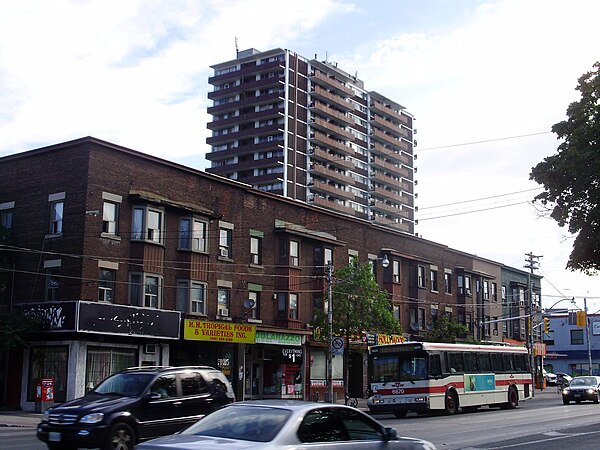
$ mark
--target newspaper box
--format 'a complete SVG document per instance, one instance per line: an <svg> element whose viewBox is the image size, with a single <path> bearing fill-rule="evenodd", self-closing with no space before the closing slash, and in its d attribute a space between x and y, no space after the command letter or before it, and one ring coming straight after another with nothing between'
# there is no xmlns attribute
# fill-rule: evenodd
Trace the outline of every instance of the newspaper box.
<svg viewBox="0 0 600 450"><path fill-rule="evenodd" d="M49 408L53 406L54 400L54 379L50 378L45 378L41 379L38 379L36 385L36 391L35 408L36 412L45 412Z"/></svg>

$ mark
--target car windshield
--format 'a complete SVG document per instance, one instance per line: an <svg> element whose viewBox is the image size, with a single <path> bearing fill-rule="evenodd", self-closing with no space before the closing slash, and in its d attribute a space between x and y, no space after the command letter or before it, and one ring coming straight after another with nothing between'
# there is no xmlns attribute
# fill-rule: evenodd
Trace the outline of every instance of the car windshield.
<svg viewBox="0 0 600 450"><path fill-rule="evenodd" d="M291 411L280 408L238 405L223 408L207 416L181 433L184 434L191 434L203 436L219 437L258 442L268 442L274 439L291 415Z"/></svg>
<svg viewBox="0 0 600 450"><path fill-rule="evenodd" d="M595 377L578 377L576 378L575 378L571 381L570 386L596 386L598 383Z"/></svg>
<svg viewBox="0 0 600 450"><path fill-rule="evenodd" d="M118 373L105 380L92 391L94 393L107 395L112 394L135 397L141 395L153 377L153 374L131 373Z"/></svg>

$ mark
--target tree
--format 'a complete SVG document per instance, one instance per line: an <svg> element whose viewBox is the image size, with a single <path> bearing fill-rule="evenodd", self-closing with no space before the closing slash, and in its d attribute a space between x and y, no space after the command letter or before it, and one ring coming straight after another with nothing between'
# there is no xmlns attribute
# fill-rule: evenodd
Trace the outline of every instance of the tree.
<svg viewBox="0 0 600 450"><path fill-rule="evenodd" d="M424 341L434 342L455 343L458 341L465 342L468 340L469 330L467 326L452 322L447 316L441 316L434 322L433 329L424 336Z"/></svg>
<svg viewBox="0 0 600 450"><path fill-rule="evenodd" d="M570 104L567 110L568 119L555 124L551 129L562 141L556 154L549 156L532 168L530 178L543 186L545 191L534 198L550 210L550 215L561 227L567 225L569 232L575 236L573 247L566 267L572 270L580 270L588 274L596 273L600 268L600 61L592 66L596 69L581 76L576 89L581 93L581 99Z"/></svg>
<svg viewBox="0 0 600 450"><path fill-rule="evenodd" d="M333 317L333 335L343 336L346 342L344 353L344 384L347 390L348 382L348 351L351 336L361 336L363 332L394 334L403 333L399 322L390 311L390 303L387 292L379 287L373 274L371 262L360 264L357 259L353 258L349 265L335 271L332 289ZM322 311L317 311L316 325L325 329L327 329L326 316Z"/></svg>

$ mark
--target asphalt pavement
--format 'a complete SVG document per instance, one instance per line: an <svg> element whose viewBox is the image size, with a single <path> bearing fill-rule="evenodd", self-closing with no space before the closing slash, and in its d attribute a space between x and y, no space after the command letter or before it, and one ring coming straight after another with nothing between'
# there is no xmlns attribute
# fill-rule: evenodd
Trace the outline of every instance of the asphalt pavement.
<svg viewBox="0 0 600 450"><path fill-rule="evenodd" d="M42 418L43 414L35 412L11 410L0 410L0 427L28 427L35 428ZM558 398L557 388L554 386L550 386L543 390L536 389L534 393L534 398L527 400L527 402L539 400L550 397ZM358 409L367 412L366 399L358 399Z"/></svg>

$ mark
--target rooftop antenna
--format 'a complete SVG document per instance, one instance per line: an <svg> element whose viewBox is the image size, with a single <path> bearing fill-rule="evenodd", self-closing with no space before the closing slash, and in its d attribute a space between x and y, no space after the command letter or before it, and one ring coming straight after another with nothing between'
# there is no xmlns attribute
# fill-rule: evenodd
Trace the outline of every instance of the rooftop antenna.
<svg viewBox="0 0 600 450"><path fill-rule="evenodd" d="M238 41L238 39L236 35L235 37L235 42L236 58L237 58L239 54Z"/></svg>

